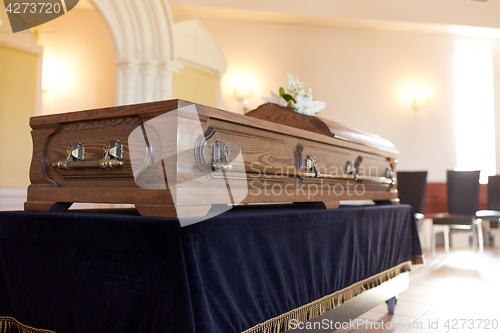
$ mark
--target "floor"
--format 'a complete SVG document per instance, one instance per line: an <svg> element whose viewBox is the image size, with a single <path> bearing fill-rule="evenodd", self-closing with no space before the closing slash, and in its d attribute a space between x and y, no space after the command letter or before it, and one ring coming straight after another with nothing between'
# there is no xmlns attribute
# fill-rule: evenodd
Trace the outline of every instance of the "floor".
<svg viewBox="0 0 500 333"><path fill-rule="evenodd" d="M447 332L451 333L460 332L500 332L500 258L498 248L488 248L482 258L471 250L452 250L447 257L443 251L437 253L434 259L430 258L430 254L426 253L427 264L423 266L414 266L410 275L410 287L399 296L395 312L392 316L387 314L387 304L382 304L357 318L367 321L367 324L356 328L342 329L334 331L343 333L352 332L360 333L371 332Z"/></svg>

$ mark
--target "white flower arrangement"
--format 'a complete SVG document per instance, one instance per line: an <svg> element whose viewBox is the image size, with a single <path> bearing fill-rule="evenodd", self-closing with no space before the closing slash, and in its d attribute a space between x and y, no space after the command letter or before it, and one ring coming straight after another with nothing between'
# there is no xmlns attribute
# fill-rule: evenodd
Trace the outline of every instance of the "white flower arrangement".
<svg viewBox="0 0 500 333"><path fill-rule="evenodd" d="M300 81L297 74L292 75L288 73L288 90L291 94L286 94L284 88L280 86L279 95L271 91L271 98L262 98L264 102L277 104L281 106L286 106L301 114L311 116L315 116L319 111L323 110L326 106L325 102L314 100L312 97L312 90L309 88L309 94L305 94L304 89L305 84Z"/></svg>

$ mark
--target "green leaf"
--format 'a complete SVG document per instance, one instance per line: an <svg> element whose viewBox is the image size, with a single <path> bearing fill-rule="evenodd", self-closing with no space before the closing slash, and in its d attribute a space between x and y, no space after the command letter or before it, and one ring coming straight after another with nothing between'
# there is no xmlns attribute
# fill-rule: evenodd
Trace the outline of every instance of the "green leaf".
<svg viewBox="0 0 500 333"><path fill-rule="evenodd" d="M281 96L285 99L285 101L289 102L292 101L295 103L296 103L296 100L292 97L294 96L287 94L285 94Z"/></svg>
<svg viewBox="0 0 500 333"><path fill-rule="evenodd" d="M282 88L281 86L279 92L280 96L284 96L284 92L285 93L283 86Z"/></svg>
<svg viewBox="0 0 500 333"><path fill-rule="evenodd" d="M287 105L287 107L294 109L295 109L295 102L292 100L290 100Z"/></svg>

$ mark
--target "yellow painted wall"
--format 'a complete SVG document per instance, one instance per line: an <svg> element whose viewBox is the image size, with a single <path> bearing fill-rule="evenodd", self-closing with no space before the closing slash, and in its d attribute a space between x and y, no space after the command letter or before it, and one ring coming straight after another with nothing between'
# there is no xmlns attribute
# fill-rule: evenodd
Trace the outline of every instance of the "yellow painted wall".
<svg viewBox="0 0 500 333"><path fill-rule="evenodd" d="M45 91L42 96L42 114L49 114L113 106L115 105L115 56L112 36L104 20L97 10L81 10L78 5L74 10L52 21L43 24L38 42L44 49L42 77L42 85Z"/></svg>
<svg viewBox="0 0 500 333"><path fill-rule="evenodd" d="M185 65L184 68L178 73L174 75L173 82L173 99L181 99L213 107L217 107L217 93L218 75L199 70Z"/></svg>
<svg viewBox="0 0 500 333"><path fill-rule="evenodd" d="M32 144L29 123L29 118L35 114L36 94L36 79L38 55L3 46L0 43L0 187L27 187L29 183L29 170L32 152Z"/></svg>

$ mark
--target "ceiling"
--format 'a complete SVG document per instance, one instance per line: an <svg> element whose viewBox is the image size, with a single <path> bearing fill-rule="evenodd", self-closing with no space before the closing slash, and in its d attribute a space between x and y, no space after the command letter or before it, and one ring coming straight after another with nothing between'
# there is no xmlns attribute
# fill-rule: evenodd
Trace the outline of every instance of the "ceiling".
<svg viewBox="0 0 500 333"><path fill-rule="evenodd" d="M298 15L313 16L324 18L350 20L369 20L403 22L470 26L500 28L500 0L479 1L475 0L347 0L259 0L245 1L223 0L169 0L170 5L216 9L227 9ZM237 19L245 19L244 16Z"/></svg>
<svg viewBox="0 0 500 333"><path fill-rule="evenodd" d="M169 0L174 17L197 18L208 18L308 25L332 26L354 28L452 33L450 34L491 38L500 38L500 0L357 0L261 0L245 1L223 0ZM91 10L95 8L90 0L80 0L76 8L83 10Z"/></svg>

